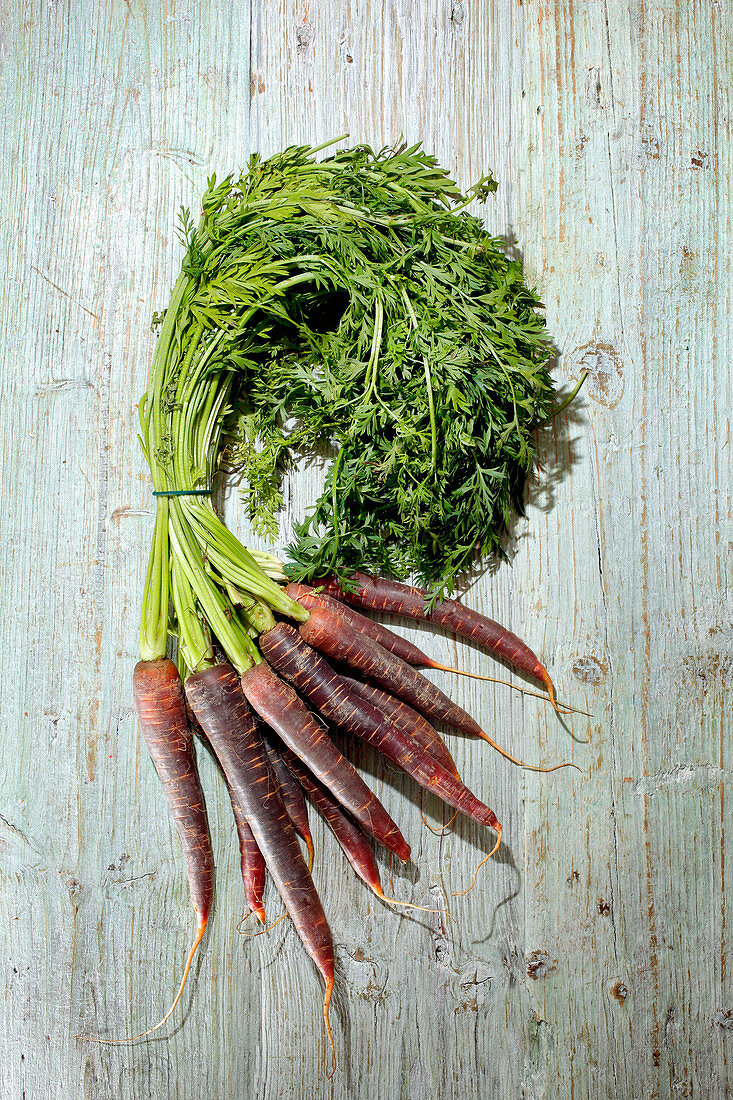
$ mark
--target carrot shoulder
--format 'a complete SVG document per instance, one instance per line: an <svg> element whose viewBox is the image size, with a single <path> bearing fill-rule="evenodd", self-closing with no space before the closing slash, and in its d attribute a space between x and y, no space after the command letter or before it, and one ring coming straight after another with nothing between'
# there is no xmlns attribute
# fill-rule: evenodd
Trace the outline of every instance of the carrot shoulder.
<svg viewBox="0 0 733 1100"><path fill-rule="evenodd" d="M343 601L325 592L318 592L308 586L301 584L289 584L286 589L286 594L308 609L325 608L342 616L356 628L379 643L382 647L395 654L411 665L433 667L436 663L414 644L374 620L362 615Z"/></svg>

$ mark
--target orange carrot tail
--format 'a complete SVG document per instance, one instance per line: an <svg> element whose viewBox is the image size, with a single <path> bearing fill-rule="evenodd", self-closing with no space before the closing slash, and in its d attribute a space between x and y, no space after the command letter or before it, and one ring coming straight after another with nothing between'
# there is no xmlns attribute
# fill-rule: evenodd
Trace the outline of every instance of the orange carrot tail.
<svg viewBox="0 0 733 1100"><path fill-rule="evenodd" d="M133 1037L124 1039L110 1039L80 1035L75 1037L88 1041L102 1044L117 1045L132 1043L154 1032L163 1026L172 1015L182 995L193 960L206 930L208 920L208 916L200 921L194 942L187 957L181 982L173 1001L170 1007L163 1017L153 1026L145 1031Z"/></svg>
<svg viewBox="0 0 733 1100"><path fill-rule="evenodd" d="M554 685L549 673L545 667L541 665L541 670L540 677L547 689L549 697L549 701L557 713L560 713L560 709L557 700Z"/></svg>
<svg viewBox="0 0 733 1100"><path fill-rule="evenodd" d="M305 841L308 854L308 871L312 873L314 861L314 848L313 841L311 836L306 836Z"/></svg>
<svg viewBox="0 0 733 1100"><path fill-rule="evenodd" d="M332 1062L331 1069L327 1074L327 1078L330 1079L334 1076L337 1068L335 1045L329 1018L329 1008L334 986L334 977L329 977L326 981L323 1009L324 1022L328 1039L330 1044Z"/></svg>
<svg viewBox="0 0 733 1100"><path fill-rule="evenodd" d="M452 896L463 896L471 891L475 884L479 872L481 868L495 853L498 849L501 843L503 830L501 824L497 823L496 829L497 833L497 840L491 851L481 861L476 868L471 882L468 888L462 891L454 892Z"/></svg>
<svg viewBox="0 0 733 1100"><path fill-rule="evenodd" d="M247 938L254 938L265 934L272 930L272 929L284 919L287 913L283 913L275 922L268 927L265 927L254 933L240 932L241 920L237 926L237 930L242 937ZM243 920L247 920L246 916Z"/></svg>
<svg viewBox="0 0 733 1100"><path fill-rule="evenodd" d="M264 906L260 905L260 907L256 909L250 909L239 921L236 926L236 931L242 935L250 936L253 934L240 932L241 926L254 914L262 924L266 926L266 916Z"/></svg>
<svg viewBox="0 0 733 1100"><path fill-rule="evenodd" d="M578 765L572 762L564 762L557 765L546 767L525 763L514 757L499 745L482 730L479 735L505 758L518 766L527 770L543 773L550 773L567 767L571 767L581 771Z"/></svg>
<svg viewBox="0 0 733 1100"><path fill-rule="evenodd" d="M441 913L447 915L453 919L448 909L427 907L405 901L401 901L385 895L382 890L380 885L372 885L371 888L377 897L381 900L391 905L395 905L422 911L433 913Z"/></svg>

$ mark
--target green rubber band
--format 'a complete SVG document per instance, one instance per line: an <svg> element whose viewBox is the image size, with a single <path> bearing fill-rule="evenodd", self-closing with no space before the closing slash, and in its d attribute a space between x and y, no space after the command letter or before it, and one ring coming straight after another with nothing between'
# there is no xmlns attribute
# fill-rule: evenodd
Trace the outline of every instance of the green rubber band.
<svg viewBox="0 0 733 1100"><path fill-rule="evenodd" d="M187 490L179 490L153 491L152 495L158 497L171 497L189 495L210 495L213 491L210 489L191 489Z"/></svg>

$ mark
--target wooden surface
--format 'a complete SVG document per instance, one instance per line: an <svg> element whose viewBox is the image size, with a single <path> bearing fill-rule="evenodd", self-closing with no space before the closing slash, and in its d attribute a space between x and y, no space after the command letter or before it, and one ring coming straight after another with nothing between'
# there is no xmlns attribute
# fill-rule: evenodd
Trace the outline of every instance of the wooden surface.
<svg viewBox="0 0 733 1100"><path fill-rule="evenodd" d="M211 1098L724 1097L733 1071L730 886L731 682L731 233L733 18L728 0L605 2L474 0L276 2L215 0L15 0L2 14L2 226L6 264L2 295L2 705L0 737L0 956L4 973L0 1089L6 1100ZM152 310L164 307L182 255L174 231L177 207L195 202L207 178L292 142L318 142L348 131L351 141L422 140L467 184L490 166L501 183L486 222L523 254L528 279L539 287L559 354L559 380L590 372L582 401L542 436L544 471L510 550L512 562L472 584L469 600L518 631L545 657L562 695L595 716L572 720L573 739L539 701L463 680L450 690L514 751L538 762L573 757L584 772L536 776L499 761L485 745L454 741L461 770L504 820L507 842L466 899L449 896L467 883L487 841L465 821L441 840L421 825L414 786L379 769L375 783L414 847L416 870L395 877L394 894L454 915L395 913L371 900L317 824L318 878L338 947L338 988L333 1015L340 1069L326 1081L318 976L286 922L255 941L236 932L244 904L226 795L210 763L202 759L217 859L217 908L181 1012L167 1033L132 1047L90 1045L78 1033L123 1037L152 1024L169 999L193 931L179 846L132 714L131 683L144 564L152 528L151 490L136 439L135 403L146 384ZM491 673L488 657L438 636L428 642L434 655ZM292 510L313 499L315 471L294 483ZM230 521L247 535L232 498Z"/></svg>

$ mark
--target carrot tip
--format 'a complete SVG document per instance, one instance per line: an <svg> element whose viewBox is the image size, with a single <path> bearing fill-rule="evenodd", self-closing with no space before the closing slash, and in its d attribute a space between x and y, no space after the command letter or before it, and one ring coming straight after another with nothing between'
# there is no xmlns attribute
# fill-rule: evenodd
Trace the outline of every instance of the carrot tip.
<svg viewBox="0 0 733 1100"><path fill-rule="evenodd" d="M582 770L577 765L571 762L564 762L560 764L548 767L529 764L518 759L509 753L483 731L481 731L480 736L506 759L518 766L527 770L543 773L549 773L567 767L572 767L578 770Z"/></svg>
<svg viewBox="0 0 733 1100"><path fill-rule="evenodd" d="M548 672L543 665L541 674L541 678L547 689L550 703L559 715L560 710L556 696L553 682Z"/></svg>
<svg viewBox="0 0 733 1100"><path fill-rule="evenodd" d="M309 873L313 871L314 857L314 847L312 837L309 835L303 838L308 852L308 869Z"/></svg>
<svg viewBox="0 0 733 1100"><path fill-rule="evenodd" d="M241 930L242 925L248 921L251 916L255 915L263 925L266 925L266 917L264 907L260 906L259 909L250 909L239 921L236 926L236 931L241 935L249 936L249 933L242 933Z"/></svg>
<svg viewBox="0 0 733 1100"><path fill-rule="evenodd" d="M326 986L324 998L323 1011L324 1020L327 1036L330 1044L332 1064L330 1069L326 1075L329 1080L334 1076L337 1068L337 1064L335 1046L329 1018L329 1010L331 998L334 986L334 978L331 977L326 980Z"/></svg>

